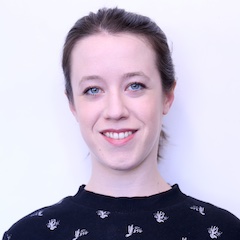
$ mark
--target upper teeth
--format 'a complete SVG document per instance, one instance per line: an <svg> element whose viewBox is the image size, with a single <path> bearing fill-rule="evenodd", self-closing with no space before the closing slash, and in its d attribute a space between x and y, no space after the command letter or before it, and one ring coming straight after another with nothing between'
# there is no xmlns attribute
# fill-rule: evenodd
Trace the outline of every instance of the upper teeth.
<svg viewBox="0 0 240 240"><path fill-rule="evenodd" d="M125 132L118 133L114 132L105 132L104 135L110 138L115 139L123 139L127 137L132 134L132 131L127 131Z"/></svg>

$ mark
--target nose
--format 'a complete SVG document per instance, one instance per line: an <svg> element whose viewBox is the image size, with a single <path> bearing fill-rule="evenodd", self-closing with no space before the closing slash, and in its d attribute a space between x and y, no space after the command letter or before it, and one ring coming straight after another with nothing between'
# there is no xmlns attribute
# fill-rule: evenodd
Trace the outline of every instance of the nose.
<svg viewBox="0 0 240 240"><path fill-rule="evenodd" d="M115 91L110 93L109 93L105 100L106 101L105 103L104 116L106 119L117 120L126 118L129 116L129 112L126 103L125 95L124 97L121 93Z"/></svg>

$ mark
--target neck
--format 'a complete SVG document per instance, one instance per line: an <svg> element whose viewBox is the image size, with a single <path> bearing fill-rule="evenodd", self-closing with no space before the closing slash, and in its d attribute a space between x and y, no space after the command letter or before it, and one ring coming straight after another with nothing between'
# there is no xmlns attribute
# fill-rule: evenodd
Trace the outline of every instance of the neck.
<svg viewBox="0 0 240 240"><path fill-rule="evenodd" d="M148 166L140 166L136 168L127 171L123 170L118 170L108 169L103 166L98 166L96 167L93 163L92 174L90 180L86 186L85 189L93 192L105 195L116 197L121 197L150 196L158 193L167 191L171 188L160 175L158 169L157 162Z"/></svg>

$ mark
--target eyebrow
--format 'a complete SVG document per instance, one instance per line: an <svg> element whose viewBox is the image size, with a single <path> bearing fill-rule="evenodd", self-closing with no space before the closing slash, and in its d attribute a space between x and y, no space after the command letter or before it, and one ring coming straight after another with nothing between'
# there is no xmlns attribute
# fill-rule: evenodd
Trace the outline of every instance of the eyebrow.
<svg viewBox="0 0 240 240"><path fill-rule="evenodd" d="M123 75L123 79L128 79L134 77L140 77L138 76L148 79L150 78L142 72L140 71L136 72L130 72Z"/></svg>
<svg viewBox="0 0 240 240"><path fill-rule="evenodd" d="M91 75L87 76L83 76L80 80L80 83L84 81L93 80L101 80L102 78L100 76L96 75Z"/></svg>
<svg viewBox="0 0 240 240"><path fill-rule="evenodd" d="M141 71L136 71L138 72L133 72L125 73L122 78L123 79L127 79L125 80L135 77L139 77L139 76L147 79L151 79ZM79 83L81 83L85 81L92 80L103 80L103 78L97 75L91 75L87 76L83 76L80 81Z"/></svg>

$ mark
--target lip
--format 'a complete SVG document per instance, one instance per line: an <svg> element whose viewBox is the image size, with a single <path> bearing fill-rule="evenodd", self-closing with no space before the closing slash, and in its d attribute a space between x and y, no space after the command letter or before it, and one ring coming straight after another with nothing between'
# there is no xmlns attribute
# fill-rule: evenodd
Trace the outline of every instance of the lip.
<svg viewBox="0 0 240 240"><path fill-rule="evenodd" d="M113 145L118 146L124 145L130 141L134 138L135 134L138 131L135 129L107 129L103 131L101 131L101 133L105 140Z"/></svg>

